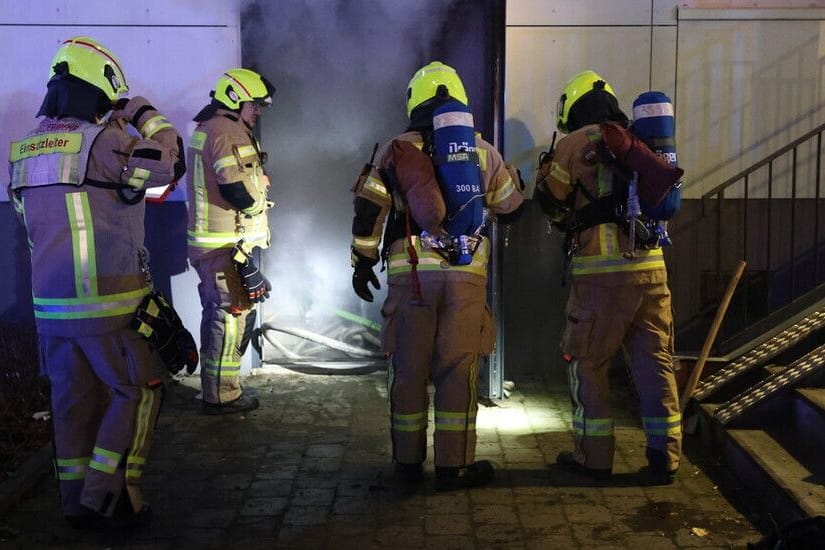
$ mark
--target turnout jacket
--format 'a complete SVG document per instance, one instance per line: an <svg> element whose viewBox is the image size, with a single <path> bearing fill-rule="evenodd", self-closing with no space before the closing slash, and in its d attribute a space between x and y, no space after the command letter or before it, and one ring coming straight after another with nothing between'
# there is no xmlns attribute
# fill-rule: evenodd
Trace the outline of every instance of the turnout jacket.
<svg viewBox="0 0 825 550"><path fill-rule="evenodd" d="M620 192L619 185L625 185L610 168L598 160L597 147L602 139L599 124L585 126L565 136L557 143L548 175L539 183L560 202L566 202L574 192L572 208L578 211L591 201L588 197L599 198ZM648 282L666 282L666 270L662 248L646 250L636 249L631 257L628 253L632 248L627 234L614 223L604 223L584 229L574 236L571 270L574 276L590 276L620 273L643 275Z"/></svg>
<svg viewBox="0 0 825 550"><path fill-rule="evenodd" d="M436 235L441 232L446 210L431 157L423 151L423 138L418 131L409 131L398 136L378 149L372 168L358 179L353 190L355 213L352 230L353 265L360 260L374 265L380 258L379 246L386 221L387 229L383 237L388 258L388 276L409 274L412 266L407 248L407 214L409 210L409 228L418 259L417 270L424 273L429 271L454 272L460 277L486 277L489 252L489 240L484 236L469 265L449 265L439 253L428 249L422 249L418 236L423 230ZM514 168L506 165L497 150L478 135L476 141L485 205L494 220L496 214L506 214L514 211L523 203L523 197L517 186L518 177Z"/></svg>
<svg viewBox="0 0 825 550"><path fill-rule="evenodd" d="M113 112L107 121L96 124L73 118L54 119L46 117L26 138L12 143L10 156L11 198L26 228L32 265L32 296L38 333L76 337L107 333L127 327L143 297L150 291L148 280L148 254L144 246L144 221L145 205L139 194L127 204L118 191L137 191L150 187L171 184L182 172L180 137L169 121L143 98L135 96L120 110ZM139 138L126 129L130 123L141 133Z"/></svg>
<svg viewBox="0 0 825 550"><path fill-rule="evenodd" d="M199 122L191 138L188 153L189 174L187 186L188 208L188 239L190 260L197 260L219 249L227 249L243 238L248 252L254 247L268 248L270 239L267 216L269 179L263 169L263 156L251 130L235 112L219 107L209 120ZM232 197L231 202L224 197Z"/></svg>

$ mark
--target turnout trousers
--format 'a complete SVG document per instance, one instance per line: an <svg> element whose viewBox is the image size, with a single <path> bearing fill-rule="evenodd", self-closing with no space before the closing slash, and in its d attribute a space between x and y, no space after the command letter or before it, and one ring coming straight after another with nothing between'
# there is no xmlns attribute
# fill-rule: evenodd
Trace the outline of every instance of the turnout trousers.
<svg viewBox="0 0 825 550"><path fill-rule="evenodd" d="M82 337L65 337L40 334L41 366L44 373L50 379L54 433L55 463L64 515L81 515L85 507L110 516L125 486L135 511L143 506L139 482L148 455L162 394L161 361L156 352L144 338L128 327L106 334Z"/></svg>
<svg viewBox="0 0 825 550"><path fill-rule="evenodd" d="M214 404L230 402L240 397L242 392L240 382L241 358L251 338L255 320L255 313L243 287L238 273L233 263L230 250L221 249L216 253L191 262L201 279L198 287L202 308L200 358L203 401Z"/></svg>
<svg viewBox="0 0 825 550"><path fill-rule="evenodd" d="M385 319L382 335L384 350L391 353L388 383L394 461L409 464L422 463L426 457L429 399L428 386L431 381L434 387L434 463L440 467L456 467L473 463L475 459L478 371L482 356L491 351L494 339L492 320L486 304L486 279L465 274L427 272L419 274L421 293L419 300L411 289L409 275L390 276L387 298L381 311Z"/></svg>
<svg viewBox="0 0 825 550"><path fill-rule="evenodd" d="M615 443L608 376L608 369L614 355L625 345L629 356L629 370L640 401L640 411L648 448L666 453L669 470L678 469L681 452L681 417L672 356L673 339L671 297L667 284L644 274L619 273L584 277L574 277L566 309L566 320L561 350L569 356L568 372L573 410L574 457L588 468L612 469Z"/></svg>

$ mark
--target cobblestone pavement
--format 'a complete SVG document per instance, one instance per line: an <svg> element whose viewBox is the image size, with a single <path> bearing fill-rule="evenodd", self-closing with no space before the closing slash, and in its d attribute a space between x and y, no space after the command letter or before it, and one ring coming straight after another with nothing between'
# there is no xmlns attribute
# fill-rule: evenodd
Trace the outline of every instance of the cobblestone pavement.
<svg viewBox="0 0 825 550"><path fill-rule="evenodd" d="M246 416L207 417L200 414L196 378L191 377L172 387L165 398L144 480L144 493L156 514L150 527L126 533L91 533L75 531L65 526L59 511L56 482L48 476L1 521L0 548L99 548L120 547L140 549L238 548L242 549L287 548L580 549L742 548L761 537L751 521L730 503L742 500L735 487L719 489L710 465L697 458L685 460L674 486L645 487L636 471L645 464L644 437L630 399L617 394L617 452L613 480L597 483L554 469L555 454L570 447L570 410L566 387L549 388L538 382L519 382L509 398L480 408L478 457L489 459L497 465L496 481L489 487L439 494L432 489L432 455L425 465L428 480L416 490L405 490L392 479L385 372L354 376L301 374L278 368L246 379L246 388L260 396L262 407ZM688 440L686 454L693 457Z"/></svg>

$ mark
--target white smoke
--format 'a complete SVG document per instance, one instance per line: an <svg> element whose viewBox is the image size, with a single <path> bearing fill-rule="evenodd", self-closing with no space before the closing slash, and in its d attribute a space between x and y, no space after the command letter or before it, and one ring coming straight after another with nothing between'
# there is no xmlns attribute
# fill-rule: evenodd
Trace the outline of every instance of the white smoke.
<svg viewBox="0 0 825 550"><path fill-rule="evenodd" d="M260 122L261 142L270 159L266 167L272 182L270 197L279 205L269 212L273 247L264 254L264 270L276 289L263 311L265 320L314 316L333 306L375 319L385 294L385 277L378 273L382 288L373 304L366 304L355 298L350 281L349 249L353 213L351 187L377 142L383 142L406 128L406 87L413 72L433 59L433 45L442 32L452 0L308 0L304 2L247 2L242 17L244 66L256 69L272 81L277 90L272 108L265 112Z"/></svg>

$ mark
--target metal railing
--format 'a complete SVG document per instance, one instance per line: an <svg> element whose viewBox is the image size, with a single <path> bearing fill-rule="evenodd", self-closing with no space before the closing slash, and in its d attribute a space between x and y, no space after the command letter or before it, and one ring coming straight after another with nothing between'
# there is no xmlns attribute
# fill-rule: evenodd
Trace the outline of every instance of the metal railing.
<svg viewBox="0 0 825 550"><path fill-rule="evenodd" d="M736 318L732 323L739 330L801 297L825 283L822 219L822 142L825 129L824 123L705 193L701 196L701 221L691 230L702 231L707 244L703 251L714 253L712 259L705 255L699 260L700 269L713 287L712 295L720 295L732 267L742 258L748 263L746 274L740 284ZM706 316L706 312L700 311L696 318ZM710 217L715 223L704 223Z"/></svg>

